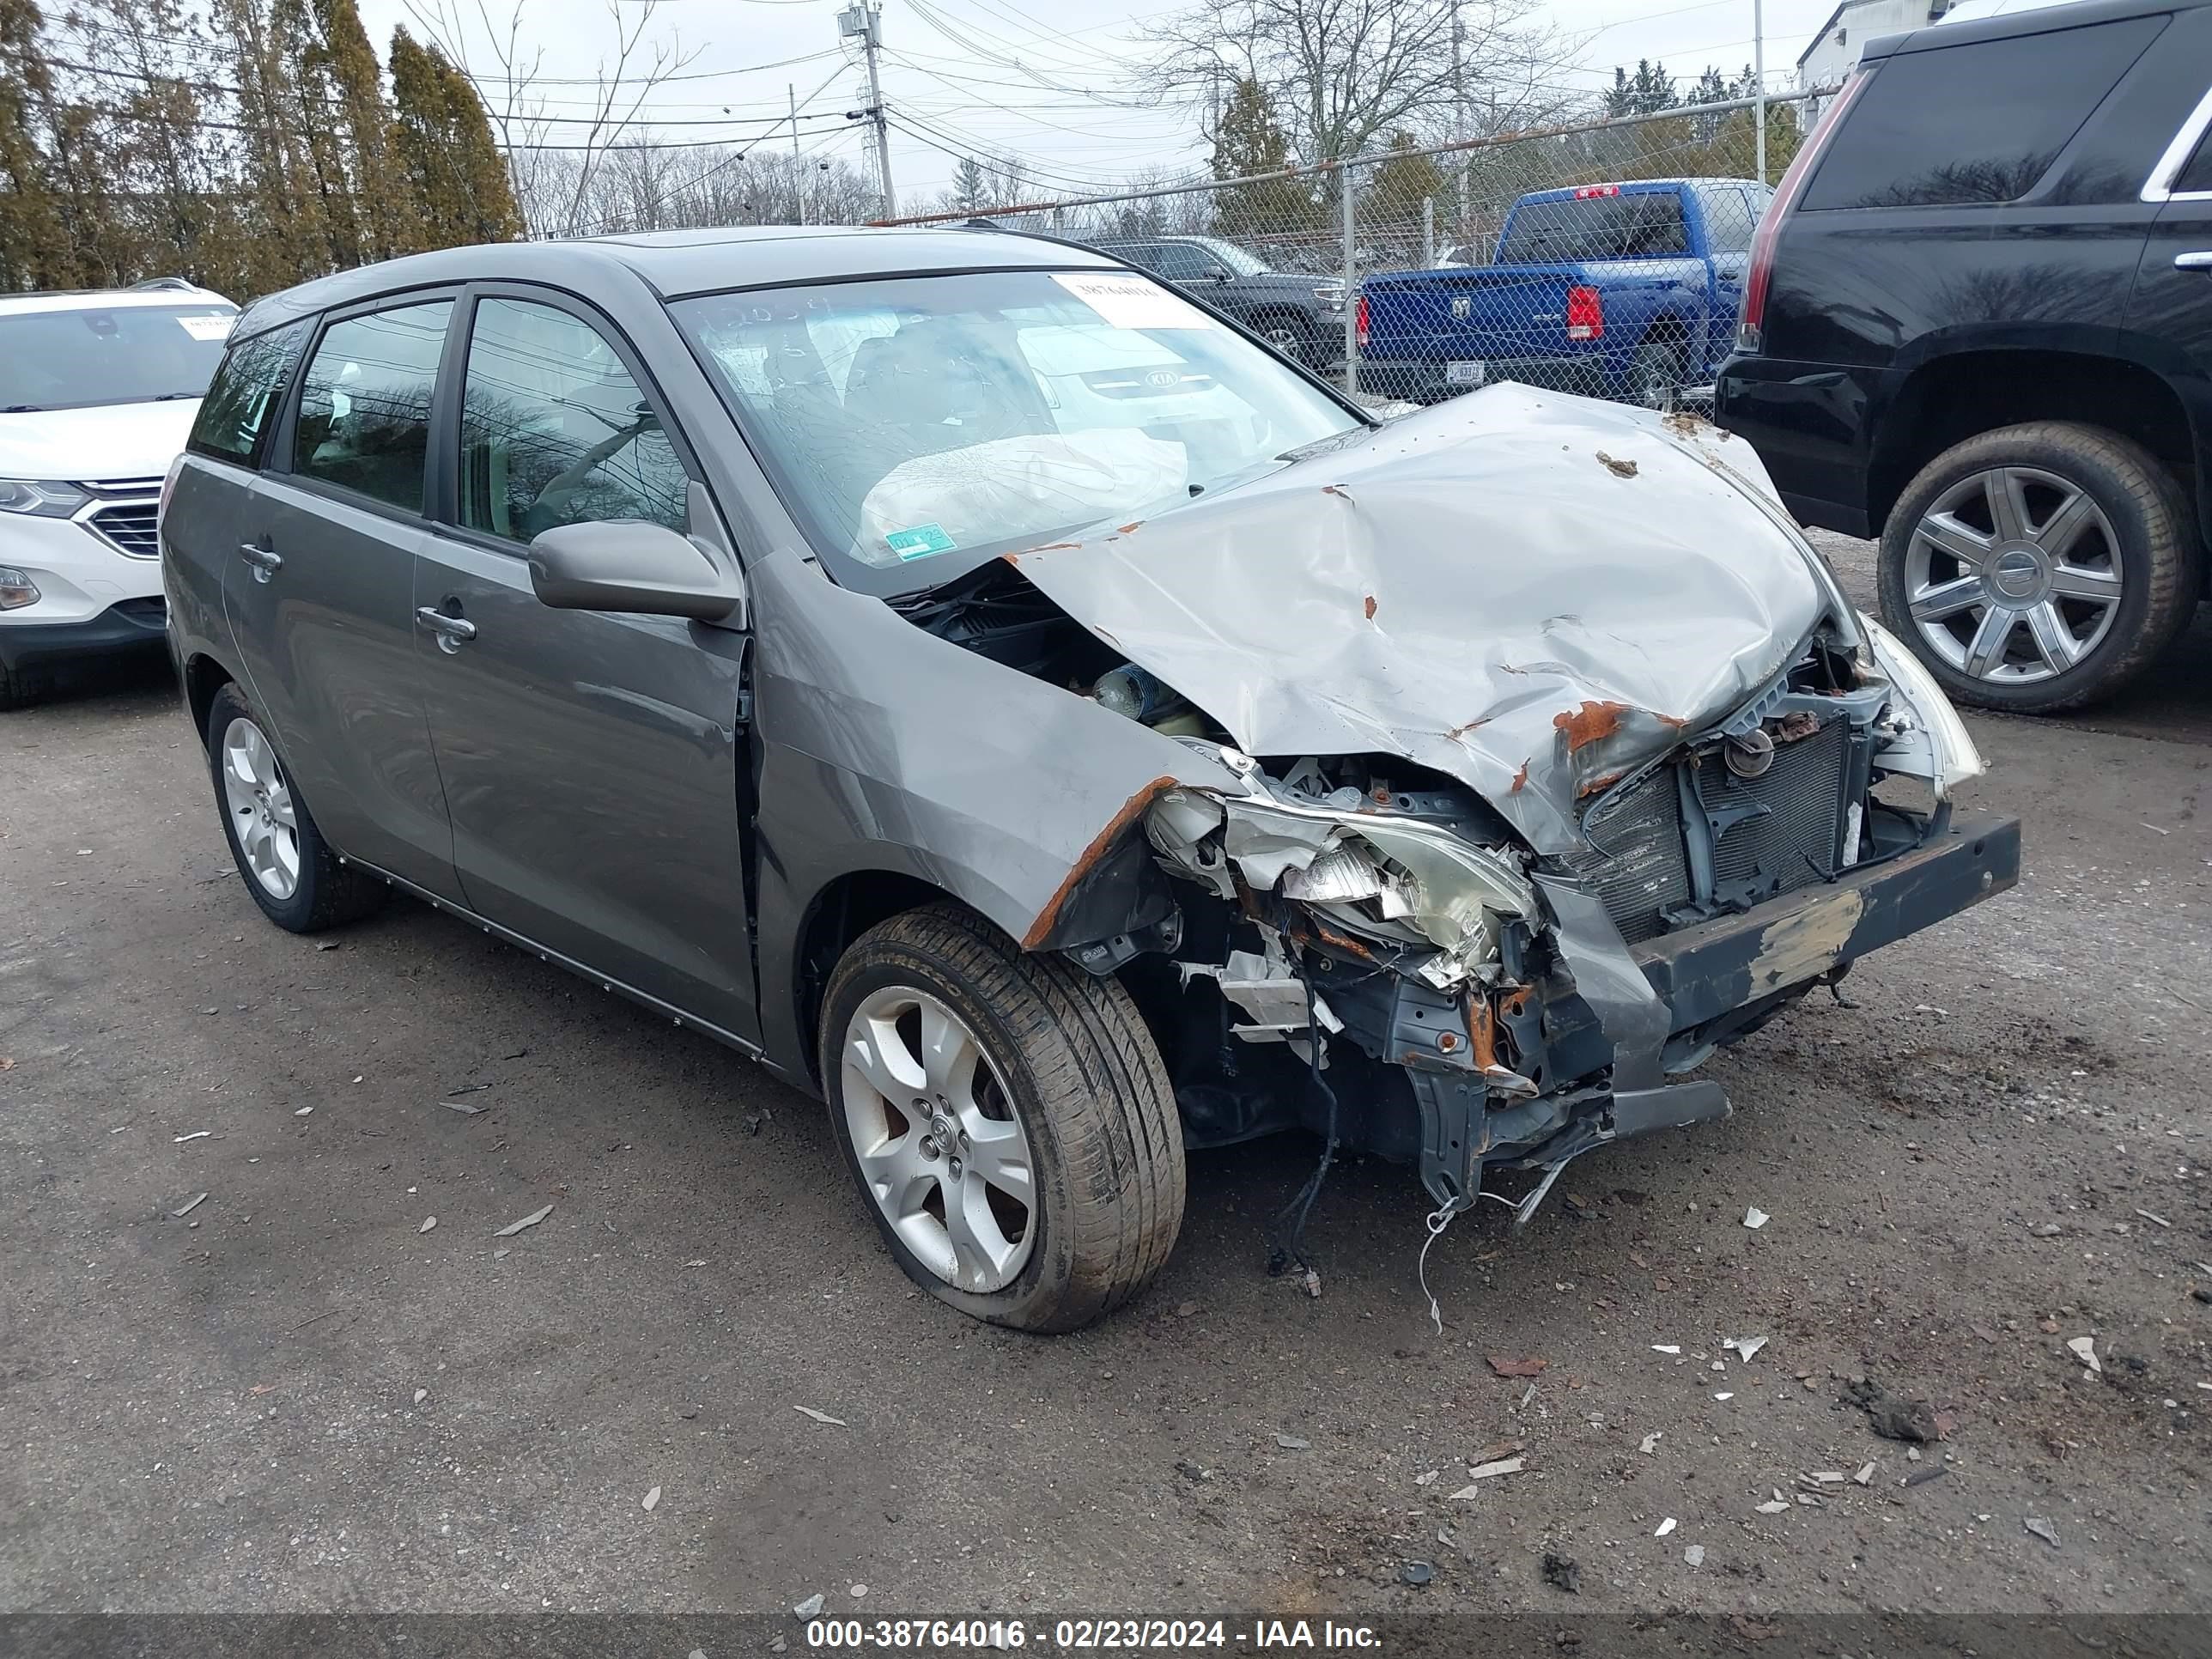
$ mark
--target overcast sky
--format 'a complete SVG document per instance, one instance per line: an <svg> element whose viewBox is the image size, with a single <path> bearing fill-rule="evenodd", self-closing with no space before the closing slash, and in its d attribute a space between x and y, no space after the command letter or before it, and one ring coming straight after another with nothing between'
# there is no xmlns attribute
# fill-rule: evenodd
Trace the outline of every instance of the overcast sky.
<svg viewBox="0 0 2212 1659"><path fill-rule="evenodd" d="M1108 0L884 0L883 76L886 105L908 130L892 134L892 173L903 210L920 210L950 182L957 153L978 149L1024 155L1053 194L1097 190L1149 166L1177 166L1204 159L1191 111L1132 106L1131 67L1143 59L1142 21L1178 9L1164 0L1134 0L1134 13ZM683 50L687 78L659 87L648 105L665 138L791 141L787 88L800 100L799 141L807 149L866 165L861 122L845 123L842 112L866 102L865 73L837 45L837 0L659 0L646 37ZM1686 87L1709 63L1733 76L1752 59L1753 0L1552 0L1546 15L1581 46L1564 81L1595 88L1610 81L1613 66L1656 58ZM550 76L584 82L610 55L615 31L605 0L522 0L523 36L542 50L547 113L573 118L586 112L589 84L551 84ZM1794 85L1794 64L1834 0L1765 0L1765 57L1770 88ZM409 15L409 0L361 0L365 20L380 46ZM467 52L469 70L489 81L500 70L477 24ZM497 18L514 0L484 0Z"/></svg>

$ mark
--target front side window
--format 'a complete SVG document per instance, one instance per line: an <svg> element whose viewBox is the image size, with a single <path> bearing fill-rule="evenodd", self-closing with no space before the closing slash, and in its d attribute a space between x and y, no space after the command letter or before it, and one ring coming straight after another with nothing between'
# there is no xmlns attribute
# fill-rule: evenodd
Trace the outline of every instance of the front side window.
<svg viewBox="0 0 2212 1659"><path fill-rule="evenodd" d="M1147 261L1149 267L1171 280L1188 281L1205 280L1220 274L1223 268L1213 256L1200 246L1188 244L1170 243L1160 245L1151 259Z"/></svg>
<svg viewBox="0 0 2212 1659"><path fill-rule="evenodd" d="M680 531L687 529L686 473L657 414L608 342L593 326L563 309L533 302L489 297L478 304L468 354L460 425L460 520L467 527L521 544L562 524L640 519ZM757 381L755 365L736 371Z"/></svg>
<svg viewBox="0 0 2212 1659"><path fill-rule="evenodd" d="M45 410L199 398L207 388L238 313L226 301L13 312L0 316L0 414L35 413Z"/></svg>
<svg viewBox="0 0 2212 1659"><path fill-rule="evenodd" d="M1245 249L1218 239L1203 239L1201 245L1236 276L1249 276L1267 274L1272 269L1264 259Z"/></svg>
<svg viewBox="0 0 2212 1659"><path fill-rule="evenodd" d="M234 343L223 356L195 419L186 447L198 453L252 463L310 325L303 320Z"/></svg>
<svg viewBox="0 0 2212 1659"><path fill-rule="evenodd" d="M294 471L413 512L422 512L429 415L452 301L443 300L349 318L327 328L304 374L294 444Z"/></svg>
<svg viewBox="0 0 2212 1659"><path fill-rule="evenodd" d="M933 587L999 555L1107 520L1121 523L1283 465L1285 453L1359 424L1355 415L1260 347L1152 279L1122 270L1024 270L880 279L704 296L677 302L671 309L762 458L789 507L841 581L884 595Z"/></svg>

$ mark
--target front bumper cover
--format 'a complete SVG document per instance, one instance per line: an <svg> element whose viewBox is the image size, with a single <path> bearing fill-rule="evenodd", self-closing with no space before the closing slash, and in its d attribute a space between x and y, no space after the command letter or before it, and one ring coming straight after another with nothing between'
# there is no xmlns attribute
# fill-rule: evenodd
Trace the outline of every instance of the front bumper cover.
<svg viewBox="0 0 2212 1659"><path fill-rule="evenodd" d="M1582 997L1612 1047L1611 1062L1598 1073L1532 1099L1500 1098L1468 1072L1405 1057L1421 1115L1420 1175L1431 1196L1449 1209L1471 1204L1486 1166L1556 1169L1592 1146L1727 1115L1729 1104L1717 1083L1668 1081L1723 1040L1746 1033L1786 1001L1867 953L1908 936L2017 884L2020 861L2019 821L1988 813L1959 813L1911 850L1842 873L1834 881L1626 948L1590 943L1611 930L1575 926L1562 914L1561 951ZM1545 882L1555 913L1596 905L1577 888Z"/></svg>

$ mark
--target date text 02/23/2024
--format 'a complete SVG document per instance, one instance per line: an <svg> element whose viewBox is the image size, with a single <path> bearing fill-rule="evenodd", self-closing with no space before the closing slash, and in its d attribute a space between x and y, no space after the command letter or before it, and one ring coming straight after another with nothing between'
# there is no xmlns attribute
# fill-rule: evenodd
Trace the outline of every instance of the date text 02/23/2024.
<svg viewBox="0 0 2212 1659"><path fill-rule="evenodd" d="M1224 1620L1065 1619L1034 1626L1021 1620L810 1620L805 1632L810 1649L882 1649L928 1651L974 1648L1002 1650L1030 1647L1069 1651L1194 1648L1264 1650L1328 1649L1378 1650L1382 1644L1369 1626L1300 1620L1255 1620L1242 1629Z"/></svg>

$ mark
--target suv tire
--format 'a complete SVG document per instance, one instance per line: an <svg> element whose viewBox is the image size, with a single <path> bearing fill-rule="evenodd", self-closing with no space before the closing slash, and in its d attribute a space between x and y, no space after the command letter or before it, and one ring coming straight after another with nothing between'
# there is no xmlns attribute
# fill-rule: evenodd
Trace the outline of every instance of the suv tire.
<svg viewBox="0 0 2212 1659"><path fill-rule="evenodd" d="M270 921L291 933L311 933L358 919L382 907L391 892L386 883L342 860L322 836L303 800L291 792L289 777L266 735L266 725L233 682L220 687L211 702L204 737L213 783L228 843L247 890Z"/></svg>
<svg viewBox="0 0 2212 1659"><path fill-rule="evenodd" d="M2136 441L2107 430L2072 422L2035 422L1984 433L1945 450L1912 480L1887 518L1879 553L1880 609L1887 625L1911 647L1956 701L2016 713L2045 713L2078 707L2111 696L2163 654L2189 623L2202 590L2202 554L2188 499L2165 465Z"/></svg>
<svg viewBox="0 0 2212 1659"><path fill-rule="evenodd" d="M52 682L50 672L42 666L16 667L0 659L0 712L24 707L46 695L52 690Z"/></svg>
<svg viewBox="0 0 2212 1659"><path fill-rule="evenodd" d="M847 1164L892 1255L912 1281L954 1308L986 1322L1036 1332L1065 1332L1085 1325L1135 1295L1164 1266L1179 1230L1186 1189L1181 1124L1162 1059L1128 994L1117 981L1085 975L1058 957L1027 955L974 914L948 903L902 914L869 930L844 953L828 984L820 1029L821 1078Z"/></svg>

